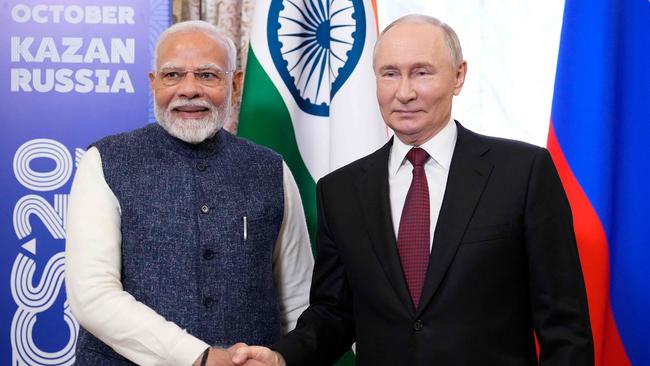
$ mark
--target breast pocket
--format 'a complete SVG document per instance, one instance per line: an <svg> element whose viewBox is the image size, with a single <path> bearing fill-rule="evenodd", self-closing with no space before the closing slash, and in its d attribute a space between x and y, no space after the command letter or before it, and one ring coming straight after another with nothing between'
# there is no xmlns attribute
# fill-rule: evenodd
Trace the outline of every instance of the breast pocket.
<svg viewBox="0 0 650 366"><path fill-rule="evenodd" d="M246 233L245 241L260 242L270 242L274 243L277 236L282 219L281 215L275 212L271 213L265 212L263 216L259 216L255 214L249 214L244 217L246 217L245 222L242 222L244 232Z"/></svg>
<svg viewBox="0 0 650 366"><path fill-rule="evenodd" d="M475 227L471 227L467 229L463 237L462 244L476 244L492 242L498 241L503 239L506 235L506 233L510 225L504 224L499 225L481 226Z"/></svg>

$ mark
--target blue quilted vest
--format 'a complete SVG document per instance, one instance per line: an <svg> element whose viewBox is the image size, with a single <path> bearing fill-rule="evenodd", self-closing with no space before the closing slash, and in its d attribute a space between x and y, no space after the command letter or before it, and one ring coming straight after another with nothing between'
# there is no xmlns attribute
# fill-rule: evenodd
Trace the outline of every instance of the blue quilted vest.
<svg viewBox="0 0 650 366"><path fill-rule="evenodd" d="M240 341L250 344L271 345L281 336L278 306L272 272L272 255L283 217L284 206L282 160L276 153L220 130L214 137L196 145L187 144L169 135L158 125L152 124L134 131L105 138L94 144L100 152L106 181L118 199L121 207L122 257L121 279L125 290L138 300L198 338L217 346L228 346ZM77 343L76 365L128 365L132 364L82 328Z"/></svg>

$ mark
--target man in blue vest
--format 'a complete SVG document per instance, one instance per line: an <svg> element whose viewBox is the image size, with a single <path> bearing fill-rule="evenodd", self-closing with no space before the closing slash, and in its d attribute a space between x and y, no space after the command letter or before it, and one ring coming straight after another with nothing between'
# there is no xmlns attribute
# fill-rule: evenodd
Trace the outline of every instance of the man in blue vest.
<svg viewBox="0 0 650 366"><path fill-rule="evenodd" d="M232 94L241 88L242 74L236 67L234 44L207 22L193 21L176 24L161 34L155 49L155 71L150 74L151 89L154 96L157 123L129 132L101 139L89 148L79 165L70 196L66 250L66 282L68 299L73 313L82 326L77 344L76 361L77 365L230 365L228 348L237 342L271 345L294 326L298 316L307 306L313 261L300 198L294 179L280 156L268 149L238 138L222 129L230 114Z"/></svg>

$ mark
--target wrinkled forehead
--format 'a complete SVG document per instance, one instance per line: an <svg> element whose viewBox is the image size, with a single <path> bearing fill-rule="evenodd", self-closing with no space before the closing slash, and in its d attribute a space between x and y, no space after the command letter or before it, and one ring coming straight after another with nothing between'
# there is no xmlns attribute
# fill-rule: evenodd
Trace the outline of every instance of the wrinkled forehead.
<svg viewBox="0 0 650 366"><path fill-rule="evenodd" d="M217 64L213 63L206 63L204 64L199 64L193 65L192 71L206 71L210 70L219 71L226 71L223 67ZM185 69L184 65L179 65L170 61L168 61L158 66L158 70L163 71L169 71Z"/></svg>
<svg viewBox="0 0 650 366"><path fill-rule="evenodd" d="M186 32L181 32L171 35L159 45L155 68L159 69L164 66L185 67L191 67L195 68L201 66L208 65L225 70L229 69L228 53L224 41L212 35L197 31L190 31Z"/></svg>
<svg viewBox="0 0 650 366"><path fill-rule="evenodd" d="M450 58L448 48L445 41L444 32L440 27L429 23L419 22L406 22L397 24L380 36L374 48L373 63L375 69L385 66L386 63L391 64L398 62L419 63L424 63L428 62L437 63L443 60L438 60L441 54L446 61Z"/></svg>

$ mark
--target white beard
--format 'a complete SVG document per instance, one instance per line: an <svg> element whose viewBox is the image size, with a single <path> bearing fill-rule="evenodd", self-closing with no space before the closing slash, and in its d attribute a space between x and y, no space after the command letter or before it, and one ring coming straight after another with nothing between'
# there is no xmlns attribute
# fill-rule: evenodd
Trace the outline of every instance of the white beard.
<svg viewBox="0 0 650 366"><path fill-rule="evenodd" d="M226 99L222 105L218 106L204 100L198 100L180 99L173 101L165 108L160 107L156 102L154 97L154 107L156 120L169 134L181 140L191 144L197 144L215 135L218 130L224 126L229 117L231 110L231 96L228 92ZM202 119L185 119L172 116L172 110L181 106L203 107L208 108L210 112L208 116Z"/></svg>

